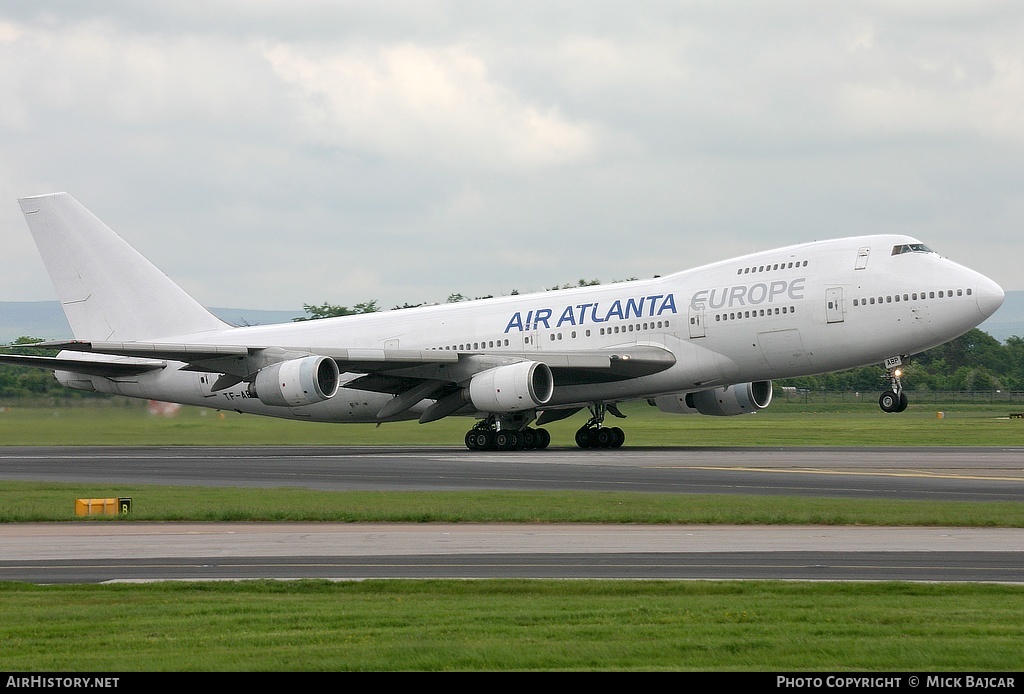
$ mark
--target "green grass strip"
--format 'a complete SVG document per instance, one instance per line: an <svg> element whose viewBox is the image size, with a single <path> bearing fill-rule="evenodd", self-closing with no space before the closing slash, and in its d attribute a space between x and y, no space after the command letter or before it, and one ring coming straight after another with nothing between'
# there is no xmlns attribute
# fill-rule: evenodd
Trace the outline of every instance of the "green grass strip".
<svg viewBox="0 0 1024 694"><path fill-rule="evenodd" d="M878 583L821 584L769 582L525 581L521 580L425 581L178 583L95 586L35 586L0 582L0 669L11 671L573 671L905 671L1018 672L1024 669L1024 586Z"/></svg>
<svg viewBox="0 0 1024 694"><path fill-rule="evenodd" d="M1024 419L1010 419L1011 409L1024 409L1014 405L912 405L904 414L883 414L872 401L807 404L782 402L756 414L728 417L665 414L645 403L627 403L621 408L627 419L608 418L606 423L624 428L627 447L664 446L684 447L705 446L1024 446ZM173 417L152 416L139 402L125 399L104 402L102 406L54 408L0 407L0 446L78 445L129 446L155 445L252 446L294 445L463 446L463 437L475 420L451 417L422 426L415 421L387 423L379 427L372 424L338 424L289 421L185 406ZM554 447L574 447L573 434L587 419L582 413L548 426Z"/></svg>
<svg viewBox="0 0 1024 694"><path fill-rule="evenodd" d="M157 521L308 521L343 522L566 523L721 524L739 525L758 524L999 527L1024 527L1024 507L1016 502L938 502L928 501L832 499L746 495L704 495L608 492L479 491L431 492L316 491L292 488L253 489L245 488L137 486L101 486L67 483L0 482L0 522L59 521L106 522ZM118 517L92 516L83 521L75 515L75 499L123 497L132 498L132 514Z"/></svg>

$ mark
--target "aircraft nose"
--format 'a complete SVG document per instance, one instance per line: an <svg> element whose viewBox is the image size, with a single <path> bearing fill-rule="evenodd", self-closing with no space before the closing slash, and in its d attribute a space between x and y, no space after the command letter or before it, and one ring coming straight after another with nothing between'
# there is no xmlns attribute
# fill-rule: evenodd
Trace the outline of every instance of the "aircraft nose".
<svg viewBox="0 0 1024 694"><path fill-rule="evenodd" d="M1002 304L1004 300L1004 292L999 285L986 277L982 277L978 283L975 292L977 304L980 311L986 318L991 316Z"/></svg>

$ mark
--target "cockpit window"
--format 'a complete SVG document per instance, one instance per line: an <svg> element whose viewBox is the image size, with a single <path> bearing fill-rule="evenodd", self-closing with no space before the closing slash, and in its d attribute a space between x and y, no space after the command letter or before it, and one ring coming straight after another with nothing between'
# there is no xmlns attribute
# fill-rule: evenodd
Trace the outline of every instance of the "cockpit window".
<svg viewBox="0 0 1024 694"><path fill-rule="evenodd" d="M897 255L914 252L929 253L933 252L927 245L919 243L915 243L913 244L907 244L895 245L892 250L892 255Z"/></svg>

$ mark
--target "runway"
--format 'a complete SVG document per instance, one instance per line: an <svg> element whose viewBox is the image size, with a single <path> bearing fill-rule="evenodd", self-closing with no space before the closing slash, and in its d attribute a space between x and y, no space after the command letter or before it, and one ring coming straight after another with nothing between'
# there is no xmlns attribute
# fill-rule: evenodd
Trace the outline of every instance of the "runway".
<svg viewBox="0 0 1024 694"><path fill-rule="evenodd" d="M749 579L959 581L1018 582L1024 579L1024 555L1021 530L996 529L721 526L390 524L230 523L84 523L0 525L0 580L60 583L159 580L291 579L456 578Z"/></svg>
<svg viewBox="0 0 1024 694"><path fill-rule="evenodd" d="M0 524L0 579L48 583L156 580L294 579L441 578L529 577L534 578L872 580L1024 582L1024 529L583 525L149 523ZM54 448L0 448L0 479L101 483L384 490L565 489L734 494L778 494L846 498L895 498L958 501L1024 501L1024 448L621 449L617 451L552 450L530 453L473 453L464 449L351 447L249 448Z"/></svg>
<svg viewBox="0 0 1024 694"><path fill-rule="evenodd" d="M518 490L630 491L668 493L784 495L847 498L877 498L953 501L1024 501L1024 448L924 448L738 447L626 448L611 450L581 450L574 447L522 452L473 452L462 448L420 447L292 447L0 447L0 479L87 483L270 487L288 486L324 490L448 491L485 489Z"/></svg>

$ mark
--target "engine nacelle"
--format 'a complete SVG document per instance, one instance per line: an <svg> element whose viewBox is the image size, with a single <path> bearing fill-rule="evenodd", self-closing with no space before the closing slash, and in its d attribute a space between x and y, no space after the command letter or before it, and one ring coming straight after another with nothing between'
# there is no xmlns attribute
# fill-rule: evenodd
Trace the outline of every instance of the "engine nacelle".
<svg viewBox="0 0 1024 694"><path fill-rule="evenodd" d="M749 383L737 384L704 391L671 394L654 398L650 402L663 411L676 414L700 414L716 416L730 416L749 413L766 408L770 404L773 392L772 381L760 381Z"/></svg>
<svg viewBox="0 0 1024 694"><path fill-rule="evenodd" d="M542 405L549 401L553 393L553 377L548 366L542 362L525 361L486 370L473 376L468 387L469 400L479 411L493 413L505 413L519 411Z"/></svg>
<svg viewBox="0 0 1024 694"><path fill-rule="evenodd" d="M280 362L264 368L257 372L255 380L250 386L250 392L266 405L294 407L318 403L333 397L339 388L339 370L335 360L322 356L311 356Z"/></svg>

